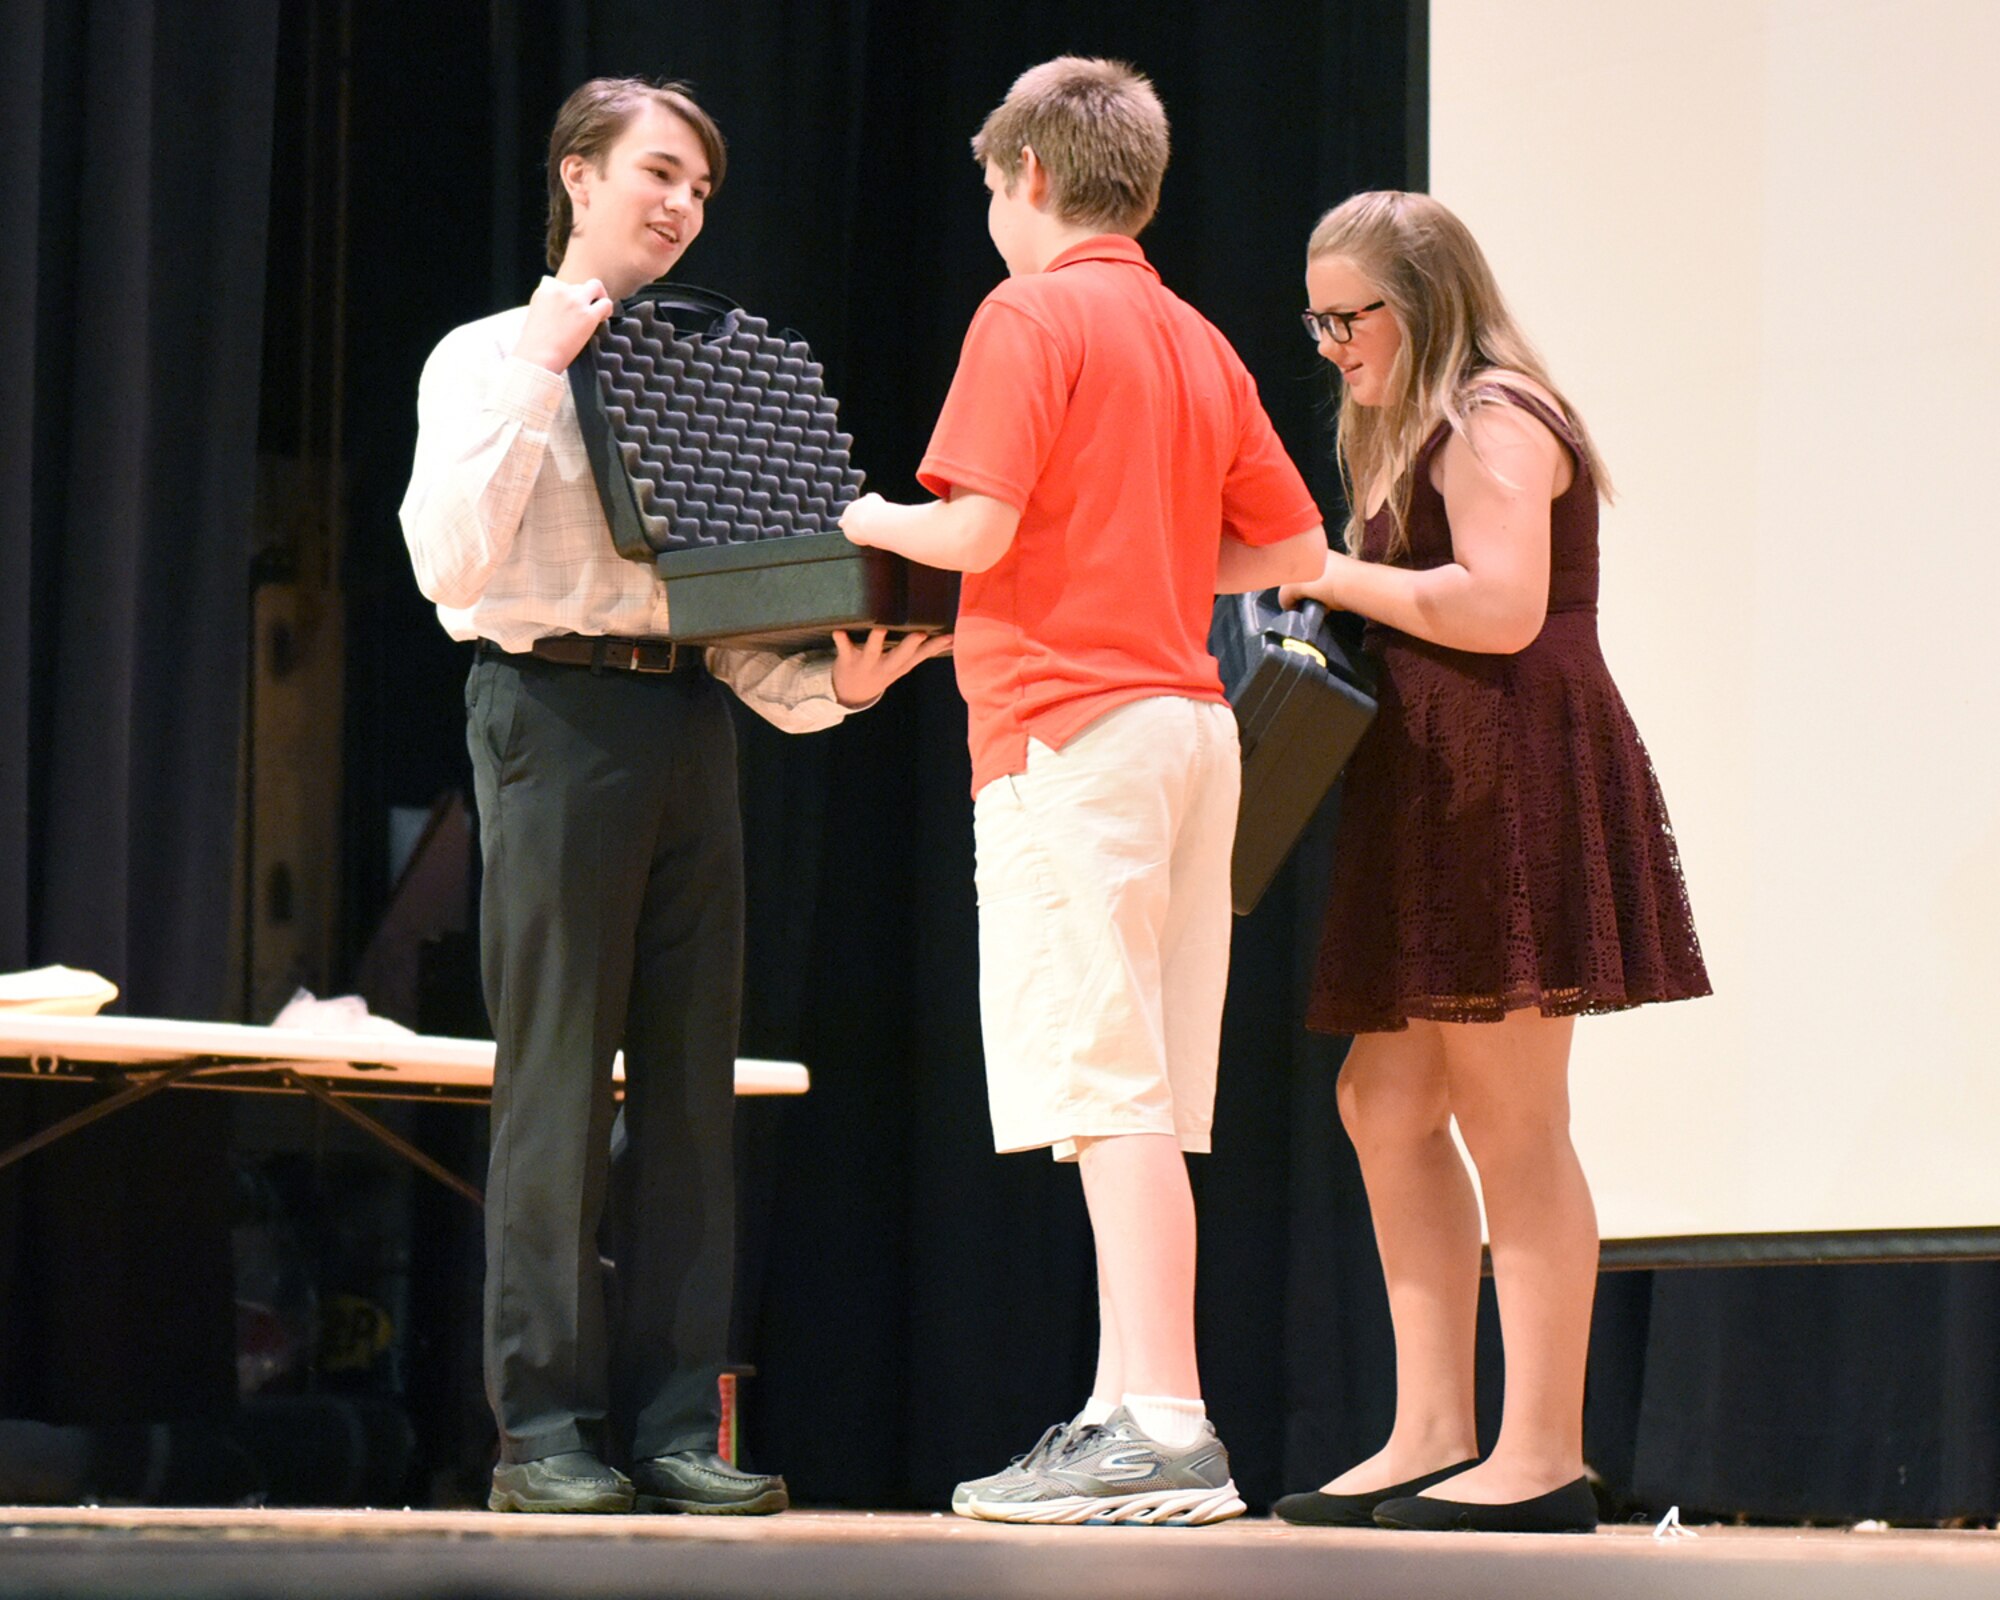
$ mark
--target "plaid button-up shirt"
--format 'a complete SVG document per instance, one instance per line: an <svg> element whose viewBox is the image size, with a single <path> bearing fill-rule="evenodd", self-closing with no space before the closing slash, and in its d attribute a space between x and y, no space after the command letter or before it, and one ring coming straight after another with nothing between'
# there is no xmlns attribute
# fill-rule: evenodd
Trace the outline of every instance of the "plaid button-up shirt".
<svg viewBox="0 0 2000 1600"><path fill-rule="evenodd" d="M399 514L420 590L437 605L440 622L455 640L487 639L505 651L521 652L546 635L656 637L668 634L667 588L650 567L618 555L602 511L566 377L512 356L528 312L522 306L457 328L440 341L424 368L419 387L416 460ZM832 726L846 714L832 692L830 651L789 655L757 650L709 648L707 666L757 713L785 731L806 732Z"/></svg>

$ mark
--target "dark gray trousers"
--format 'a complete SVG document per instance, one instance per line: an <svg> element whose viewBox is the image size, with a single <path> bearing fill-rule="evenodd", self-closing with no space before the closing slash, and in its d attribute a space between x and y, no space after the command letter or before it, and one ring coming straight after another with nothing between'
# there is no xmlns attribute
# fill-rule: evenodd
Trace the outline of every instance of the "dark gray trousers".
<svg viewBox="0 0 2000 1600"><path fill-rule="evenodd" d="M715 1445L718 1373L727 1358L734 1262L733 1075L740 1012L743 894L734 733L724 690L702 671L655 675L591 670L481 650L467 684L468 733L482 833L482 978L497 1045L486 1216L484 1374L507 1462L581 1449L638 1458ZM613 1053L624 1048L627 1147L619 1165L617 1325L608 1317L597 1242L610 1179Z"/></svg>

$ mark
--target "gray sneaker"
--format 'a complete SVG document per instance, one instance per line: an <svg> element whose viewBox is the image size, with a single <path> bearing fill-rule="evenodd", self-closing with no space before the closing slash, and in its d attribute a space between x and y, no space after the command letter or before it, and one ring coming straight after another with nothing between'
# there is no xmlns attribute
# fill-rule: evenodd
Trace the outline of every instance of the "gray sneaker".
<svg viewBox="0 0 2000 1600"><path fill-rule="evenodd" d="M1060 1524L1201 1525L1241 1515L1246 1509L1230 1477L1227 1454L1211 1425L1204 1423L1201 1437L1184 1450L1175 1450L1145 1435L1122 1406L1100 1426L1076 1428L1057 1453L975 1488L966 1501L969 1514L982 1520Z"/></svg>
<svg viewBox="0 0 2000 1600"><path fill-rule="evenodd" d="M969 1507L974 1495L987 1493L1031 1470L1044 1461L1060 1453L1077 1424L1072 1419L1050 1426L1028 1452L1013 1458L1008 1467L997 1473L959 1483L954 1489L951 1504L953 1512L970 1518L976 1515Z"/></svg>

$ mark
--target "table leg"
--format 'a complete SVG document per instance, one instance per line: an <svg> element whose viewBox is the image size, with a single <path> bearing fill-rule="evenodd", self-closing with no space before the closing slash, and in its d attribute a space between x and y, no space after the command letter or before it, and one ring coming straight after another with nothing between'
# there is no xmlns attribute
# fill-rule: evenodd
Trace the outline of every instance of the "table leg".
<svg viewBox="0 0 2000 1600"><path fill-rule="evenodd" d="M290 1084L349 1121L424 1172L478 1206L483 1207L483 1195L481 1191L378 1121L347 1102L321 1082L287 1068L282 1075Z"/></svg>
<svg viewBox="0 0 2000 1600"><path fill-rule="evenodd" d="M5 1168L66 1136L118 1111L136 1103L203 1069L205 1061L187 1061L158 1071L139 1082L131 1082L121 1091L30 1136L0 1154L0 1170Z"/></svg>

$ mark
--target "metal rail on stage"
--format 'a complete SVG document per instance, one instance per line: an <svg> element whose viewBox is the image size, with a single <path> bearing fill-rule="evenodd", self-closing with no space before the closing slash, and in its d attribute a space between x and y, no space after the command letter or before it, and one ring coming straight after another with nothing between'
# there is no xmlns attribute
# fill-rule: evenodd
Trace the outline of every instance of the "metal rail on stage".
<svg viewBox="0 0 2000 1600"><path fill-rule="evenodd" d="M482 1104L491 1094L495 1047L491 1042L402 1033L357 1031L329 1032L119 1016L66 1016L0 1011L0 1077L46 1082L113 1083L118 1091L0 1152L0 1170L89 1125L171 1087L307 1095L429 1175L477 1204L484 1202L479 1190L352 1103L367 1099ZM797 1063L742 1058L735 1065L737 1094L804 1094L810 1085L807 1069ZM614 1062L614 1081L623 1083L623 1056Z"/></svg>
<svg viewBox="0 0 2000 1600"><path fill-rule="evenodd" d="M1719 1267L1944 1263L2000 1260L2000 1226L1747 1233L1606 1239L1601 1247L1601 1271L1619 1271Z"/></svg>

